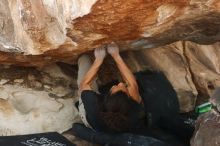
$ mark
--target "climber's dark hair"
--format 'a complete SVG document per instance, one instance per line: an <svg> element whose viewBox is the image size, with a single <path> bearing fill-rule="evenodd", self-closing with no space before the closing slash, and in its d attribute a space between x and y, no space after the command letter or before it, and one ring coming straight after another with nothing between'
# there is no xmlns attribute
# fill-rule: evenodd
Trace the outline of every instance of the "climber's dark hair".
<svg viewBox="0 0 220 146"><path fill-rule="evenodd" d="M132 122L130 116L129 116L132 109L133 104L135 103L126 93L122 91L119 91L113 94L109 94L105 97L102 107L103 105L103 111L100 112L100 114L101 118L110 131L111 132L128 132L131 126Z"/></svg>

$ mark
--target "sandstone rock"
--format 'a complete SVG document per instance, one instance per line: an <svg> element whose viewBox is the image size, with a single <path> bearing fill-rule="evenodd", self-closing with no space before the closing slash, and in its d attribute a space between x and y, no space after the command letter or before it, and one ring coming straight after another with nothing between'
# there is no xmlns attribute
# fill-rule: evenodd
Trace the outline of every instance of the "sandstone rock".
<svg viewBox="0 0 220 146"><path fill-rule="evenodd" d="M220 2L217 0L149 0L84 0L53 1L45 0L34 1L30 0L5 0L0 2L0 26L1 31L0 36L0 63L9 64L17 64L25 66L41 66L58 60L73 63L76 58L82 53L86 52L109 42L114 41L121 45L121 50L130 49L151 48L171 43L180 40L189 40L204 44L213 43L219 40L220 36L219 29L220 19L219 15L220 9Z"/></svg>
<svg viewBox="0 0 220 146"><path fill-rule="evenodd" d="M210 96L216 87L220 86L220 70L219 72L220 66L220 59L219 55L220 51L220 44L219 42L212 45L199 45L194 43L186 42L185 47L186 47L185 54L186 57L188 61L189 67L190 70L192 75L192 79L197 89L200 94L200 96Z"/></svg>
<svg viewBox="0 0 220 146"><path fill-rule="evenodd" d="M74 84L73 78L67 76L55 65L46 68L39 71L33 68L25 68L13 67L5 68L1 66L1 71L0 76L1 80L4 84L0 84L0 135L14 135L36 133L47 132L52 131L56 131L61 133L71 128L73 122L77 120L77 110L74 106L74 102L77 98L77 91L70 88L70 84ZM50 84L50 89L44 89L42 85L49 83L47 81L45 84L44 80L40 80L46 75ZM35 80L39 80L34 84L30 84L30 82ZM39 84L41 84L41 87L39 89ZM56 72L50 73L56 70Z"/></svg>

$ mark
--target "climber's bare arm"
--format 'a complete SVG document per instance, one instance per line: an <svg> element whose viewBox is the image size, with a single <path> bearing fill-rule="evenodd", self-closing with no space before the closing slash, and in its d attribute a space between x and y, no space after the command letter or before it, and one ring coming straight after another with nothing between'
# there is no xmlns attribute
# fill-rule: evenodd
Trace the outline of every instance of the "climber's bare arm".
<svg viewBox="0 0 220 146"><path fill-rule="evenodd" d="M104 58L105 58L106 54L105 48L97 48L97 50L96 48L94 52L95 58L95 60L93 64L89 70L84 77L81 83L80 84L80 91L87 90L91 90L91 84L94 78L95 78L100 67L103 62Z"/></svg>
<svg viewBox="0 0 220 146"><path fill-rule="evenodd" d="M139 103L141 102L141 99L139 94L138 85L134 76L130 69L129 69L121 57L119 53L119 51L118 47L115 43L111 43L113 44L108 45L108 53L112 56L115 61L120 72L124 80L127 84L127 88L129 93L132 98L133 99Z"/></svg>

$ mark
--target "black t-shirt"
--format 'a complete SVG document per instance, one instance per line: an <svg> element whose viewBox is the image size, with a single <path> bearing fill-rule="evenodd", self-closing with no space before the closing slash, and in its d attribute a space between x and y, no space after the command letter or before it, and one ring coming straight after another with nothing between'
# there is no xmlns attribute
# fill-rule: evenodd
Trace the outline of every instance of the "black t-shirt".
<svg viewBox="0 0 220 146"><path fill-rule="evenodd" d="M99 131L110 132L114 132L106 126L104 122L99 115L99 111L100 113L102 110L102 104L104 97L91 90L83 90L81 96L82 102L83 102L86 113L86 117L87 121L92 127L94 130ZM138 103L135 103L132 105L132 109L129 115L129 117L131 121L132 125L131 123L130 131L134 130L140 126L140 120L142 120L144 111L143 107L139 104Z"/></svg>
<svg viewBox="0 0 220 146"><path fill-rule="evenodd" d="M101 97L102 96L91 90L83 90L81 94L82 104L83 102L86 113L86 118L88 122L92 127L94 129L98 131L108 130L105 128L107 128L102 120L99 115L99 112L102 110L100 105L102 101Z"/></svg>

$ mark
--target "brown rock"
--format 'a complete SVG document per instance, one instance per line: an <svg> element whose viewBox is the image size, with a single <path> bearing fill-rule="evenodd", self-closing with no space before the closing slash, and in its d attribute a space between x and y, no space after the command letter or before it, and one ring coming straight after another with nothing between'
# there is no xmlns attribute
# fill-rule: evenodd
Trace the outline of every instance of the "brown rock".
<svg viewBox="0 0 220 146"><path fill-rule="evenodd" d="M82 2L78 0L72 1L45 1L41 0L37 1L25 0L16 1L5 0L0 3L0 27L1 31L0 36L0 63L9 64L16 64L24 66L42 66L51 62L62 61L73 63L76 58L82 53L86 52L111 41L115 41L120 45L122 50L127 49L132 49L151 48L171 43L180 40L189 40L204 44L212 43L218 41L220 37L219 29L220 19L220 2L216 0L135 0L86 0Z"/></svg>

